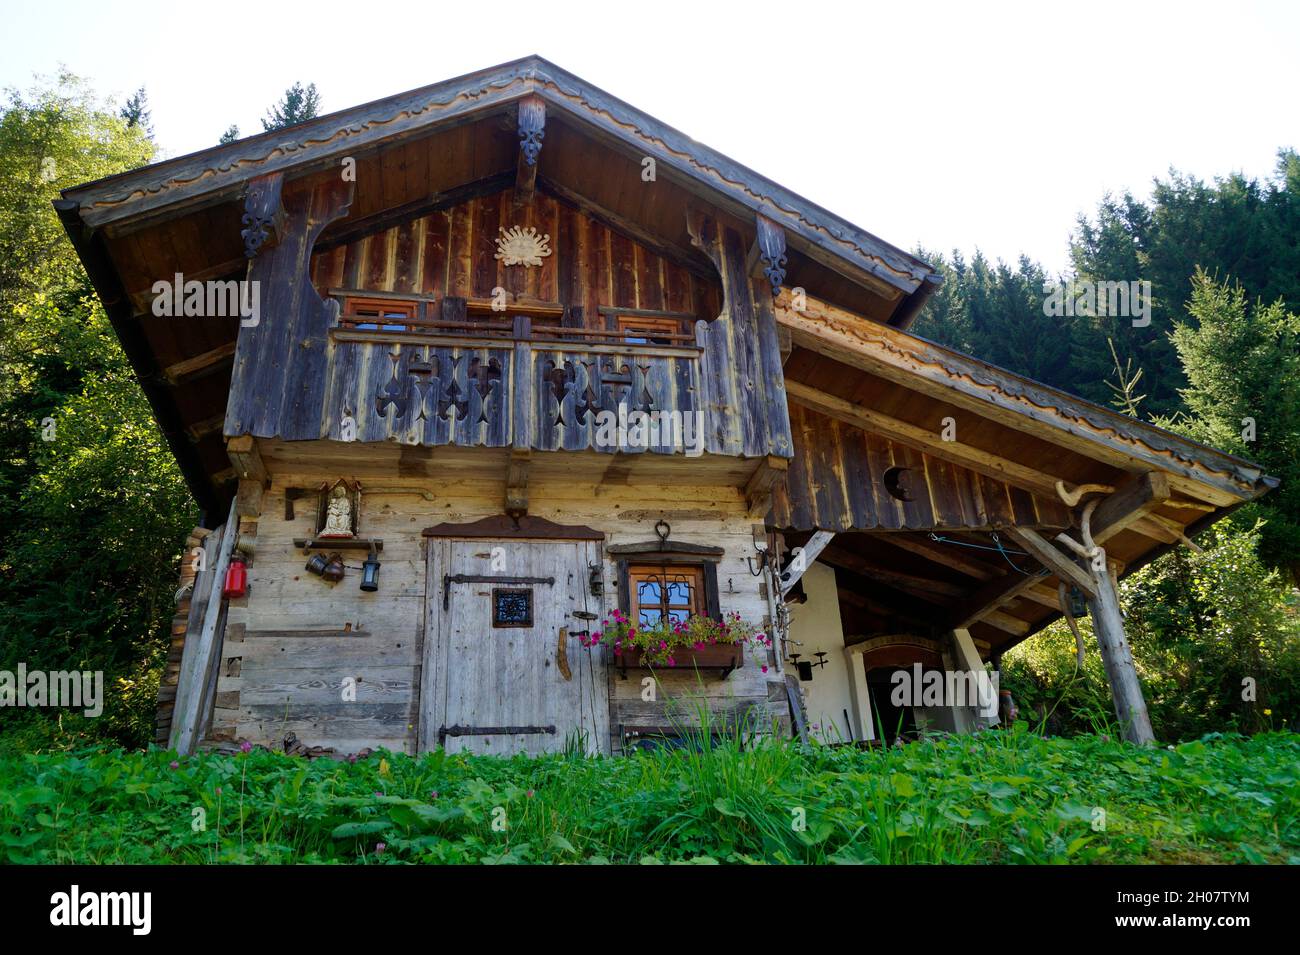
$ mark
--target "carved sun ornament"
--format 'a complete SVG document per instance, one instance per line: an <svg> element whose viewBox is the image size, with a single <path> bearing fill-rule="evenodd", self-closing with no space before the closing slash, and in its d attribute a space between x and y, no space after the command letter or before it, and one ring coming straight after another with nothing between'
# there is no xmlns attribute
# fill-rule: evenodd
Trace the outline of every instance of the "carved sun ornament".
<svg viewBox="0 0 1300 955"><path fill-rule="evenodd" d="M505 265L541 266L543 257L550 256L552 251L549 245L549 234L539 235L534 227L513 226L508 230L499 227L500 234L496 241L498 251L494 257L498 260L502 260Z"/></svg>

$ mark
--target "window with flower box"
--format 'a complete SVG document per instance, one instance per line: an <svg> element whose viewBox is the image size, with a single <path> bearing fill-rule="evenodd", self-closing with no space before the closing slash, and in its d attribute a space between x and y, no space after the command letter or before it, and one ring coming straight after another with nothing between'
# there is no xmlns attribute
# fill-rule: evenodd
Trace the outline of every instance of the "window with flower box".
<svg viewBox="0 0 1300 955"><path fill-rule="evenodd" d="M629 615L639 626L654 627L665 619L684 624L689 616L703 611L704 568L699 566L661 564L657 565L635 565L628 568L629 590Z"/></svg>

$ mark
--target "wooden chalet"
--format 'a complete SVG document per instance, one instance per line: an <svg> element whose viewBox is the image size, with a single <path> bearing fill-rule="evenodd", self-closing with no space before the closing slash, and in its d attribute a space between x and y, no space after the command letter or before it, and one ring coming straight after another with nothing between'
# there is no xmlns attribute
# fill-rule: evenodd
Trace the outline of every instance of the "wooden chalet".
<svg viewBox="0 0 1300 955"><path fill-rule="evenodd" d="M920 722L963 731L978 721L960 706L899 711L882 683L899 667L979 670L1082 598L1092 611L1121 721L1134 741L1152 738L1116 598L1116 581L1277 483L1256 466L999 369L907 332L939 278L928 265L536 56L67 190L57 207L205 518L187 545L171 662L160 694L159 739L183 750L242 742L295 748L543 752L579 738L590 752L617 753L692 721L702 699L723 724L873 741ZM742 615L776 637L774 649L647 672L580 640L617 607L637 620L678 612ZM599 416L670 411L701 429L609 437ZM238 284L242 307L221 310L221 295Z"/></svg>

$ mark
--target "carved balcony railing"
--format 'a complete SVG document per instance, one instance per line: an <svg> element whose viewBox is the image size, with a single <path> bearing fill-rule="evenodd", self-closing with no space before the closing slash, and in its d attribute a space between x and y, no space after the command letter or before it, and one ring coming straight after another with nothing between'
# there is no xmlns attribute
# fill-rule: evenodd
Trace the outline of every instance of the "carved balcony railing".
<svg viewBox="0 0 1300 955"><path fill-rule="evenodd" d="M635 413L680 412L680 419L706 410L700 400L700 346L692 334L667 335L653 343L627 342L625 333L534 322L529 315L515 315L503 320L449 322L392 315L342 317L330 334L331 342L324 413L325 436L336 440L387 441L431 446L444 445L580 450L675 452L683 449L681 434L658 428L628 442L626 434L639 418ZM708 445L708 419L694 417L688 427L704 426L704 444Z"/></svg>

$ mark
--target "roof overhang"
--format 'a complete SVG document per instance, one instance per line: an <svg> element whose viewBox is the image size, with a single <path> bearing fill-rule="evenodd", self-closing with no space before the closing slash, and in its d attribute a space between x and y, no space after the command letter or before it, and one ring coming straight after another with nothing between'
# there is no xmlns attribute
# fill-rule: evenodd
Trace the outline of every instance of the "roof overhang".
<svg viewBox="0 0 1300 955"><path fill-rule="evenodd" d="M854 281L887 286L907 296L895 321L909 322L940 278L929 265L536 55L521 59L276 130L65 190L63 198L77 203L82 225L119 235L143 227L157 218L238 199L251 179L277 170L293 178L337 167L345 156L357 157L384 144L512 109L523 96L536 95L595 135L655 159L658 173L705 196L720 208L749 219L758 213L784 227L789 246Z"/></svg>
<svg viewBox="0 0 1300 955"><path fill-rule="evenodd" d="M886 327L812 298L798 310L784 292L777 302L777 321L793 340L785 371L797 459L790 465L790 499L779 498L770 521L796 544L816 530L837 534L819 560L835 567L848 634L966 626L998 654L1059 617L1058 582L1070 579L1067 551L1060 552L1060 573L1041 575L1041 546L1064 534L1078 538L1084 493L1102 502L1092 513L1091 529L1122 576L1147 564L1280 483L1252 463L1086 401L895 328ZM894 471L911 469L921 505L897 505L858 486L891 464ZM1041 506L1049 500L1066 513L1065 527ZM1011 499L1012 507L998 506L990 495ZM1026 513L1041 515L1037 533Z"/></svg>

